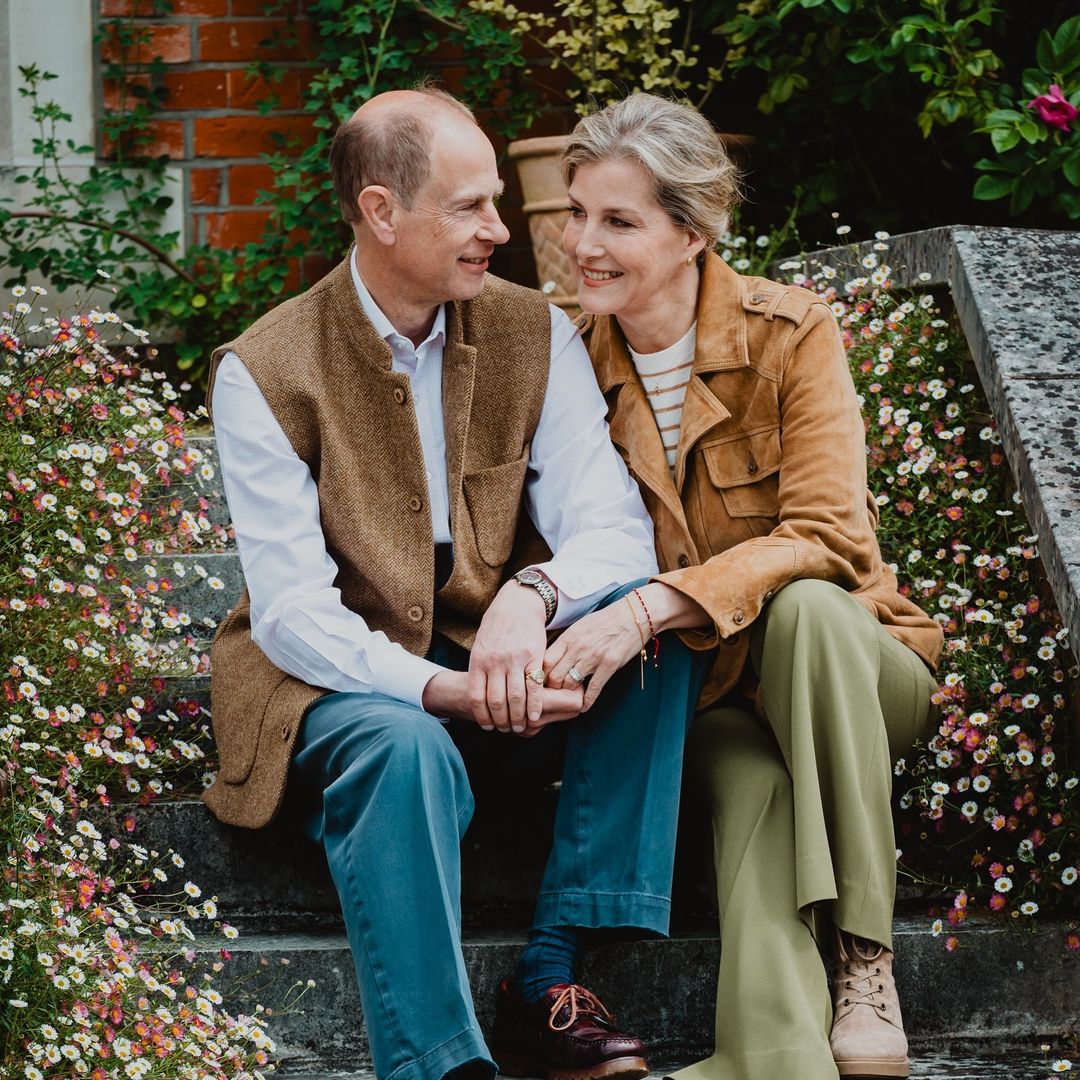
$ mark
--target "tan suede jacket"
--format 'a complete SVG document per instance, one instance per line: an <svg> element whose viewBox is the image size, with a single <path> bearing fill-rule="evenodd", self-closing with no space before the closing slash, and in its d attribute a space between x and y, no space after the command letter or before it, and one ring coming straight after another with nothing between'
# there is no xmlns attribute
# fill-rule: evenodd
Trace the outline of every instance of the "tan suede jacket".
<svg viewBox="0 0 1080 1080"><path fill-rule="evenodd" d="M608 401L611 437L638 483L655 525L660 574L657 579L692 597L713 618L712 630L681 632L688 645L698 649L719 648L700 701L706 706L733 688L746 666L748 630L770 597L794 579L812 578L830 581L849 591L894 635L934 669L944 640L940 627L914 604L898 594L896 575L883 563L876 537L877 506L867 487L864 427L836 321L827 304L808 290L739 275L714 254L708 254L703 270L697 310L697 343L692 375L686 392L674 478L669 470L654 417L617 322L610 316L586 317L581 323L600 386Z"/></svg>

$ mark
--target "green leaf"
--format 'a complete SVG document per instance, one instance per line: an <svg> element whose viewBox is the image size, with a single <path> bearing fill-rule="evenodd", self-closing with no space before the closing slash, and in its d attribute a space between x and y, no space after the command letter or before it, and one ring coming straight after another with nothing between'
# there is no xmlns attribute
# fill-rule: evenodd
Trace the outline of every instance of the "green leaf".
<svg viewBox="0 0 1080 1080"><path fill-rule="evenodd" d="M1028 143L1033 145L1040 140L1044 133L1044 129L1040 129L1039 125L1031 118L1027 117L1022 120L1017 126L1019 133Z"/></svg>
<svg viewBox="0 0 1080 1080"><path fill-rule="evenodd" d="M1013 186L1013 181L1007 178L996 176L980 176L974 185L973 194L974 198L981 201L989 201L1002 198L1011 193Z"/></svg>
<svg viewBox="0 0 1080 1080"><path fill-rule="evenodd" d="M1048 31L1043 28L1038 39L1036 49L1036 61L1041 69L1046 72L1052 72L1055 67L1055 50L1053 41Z"/></svg>
<svg viewBox="0 0 1080 1080"><path fill-rule="evenodd" d="M1070 157L1065 161L1062 167L1062 171L1067 180L1075 187L1080 188L1080 151L1074 151Z"/></svg>
<svg viewBox="0 0 1080 1080"><path fill-rule="evenodd" d="M1020 141L1020 133L1014 128L1003 128L995 128L991 133L991 140L997 153L1004 153L1016 146Z"/></svg>
<svg viewBox="0 0 1080 1080"><path fill-rule="evenodd" d="M983 124L987 127L995 126L999 124L1012 124L1022 120L1024 118L1024 114L1018 111L1010 109L997 109L988 113Z"/></svg>
<svg viewBox="0 0 1080 1080"><path fill-rule="evenodd" d="M954 98L942 97L936 101L936 105L946 123L952 123L959 119L964 111L963 103Z"/></svg>
<svg viewBox="0 0 1080 1080"><path fill-rule="evenodd" d="M774 79L769 89L769 93L773 101L779 104L789 100L795 87L794 82L794 78L791 73L783 73Z"/></svg>
<svg viewBox="0 0 1080 1080"><path fill-rule="evenodd" d="M1030 207L1035 195L1035 189L1033 185L1020 180L1014 188L1010 202L1009 210L1012 215L1020 215Z"/></svg>
<svg viewBox="0 0 1080 1080"><path fill-rule="evenodd" d="M1072 73L1078 67L1080 67L1080 42L1073 42L1057 53L1057 71L1063 75Z"/></svg>
<svg viewBox="0 0 1080 1080"><path fill-rule="evenodd" d="M1063 22L1054 34L1053 43L1055 51L1060 55L1064 50L1080 39L1080 14Z"/></svg>
<svg viewBox="0 0 1080 1080"><path fill-rule="evenodd" d="M846 53L846 58L850 63L857 64L863 63L872 58L876 54L877 49L873 41L866 40L859 43L853 48Z"/></svg>

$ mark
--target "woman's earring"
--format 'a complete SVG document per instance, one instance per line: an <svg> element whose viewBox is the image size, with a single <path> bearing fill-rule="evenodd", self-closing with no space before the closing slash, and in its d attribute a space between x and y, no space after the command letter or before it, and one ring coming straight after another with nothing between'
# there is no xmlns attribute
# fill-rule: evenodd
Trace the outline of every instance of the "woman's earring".
<svg viewBox="0 0 1080 1080"><path fill-rule="evenodd" d="M694 261L694 255L689 255L686 261L686 264L688 267L693 265Z"/></svg>

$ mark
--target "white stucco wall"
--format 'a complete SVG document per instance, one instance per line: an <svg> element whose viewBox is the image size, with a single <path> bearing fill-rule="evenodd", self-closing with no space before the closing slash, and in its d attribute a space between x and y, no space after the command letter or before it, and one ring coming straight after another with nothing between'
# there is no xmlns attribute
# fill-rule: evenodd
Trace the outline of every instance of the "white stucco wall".
<svg viewBox="0 0 1080 1080"><path fill-rule="evenodd" d="M78 146L95 147L97 134L95 116L98 101L95 76L94 21L95 0L0 0L0 198L13 199L14 205L23 208L33 193L28 184L14 184L14 175L31 170L36 163L32 144L38 128L30 115L30 104L18 91L25 84L18 68L33 65L58 77L41 86L40 95L44 101L56 101L73 119L59 127L57 133L62 142L70 139ZM175 199L162 229L177 232L183 237L185 216L181 170L173 170L175 182L168 186ZM93 161L93 151L85 155L70 154L62 160L62 170L75 181L83 178ZM0 235L0 281L8 275L2 273L4 244Z"/></svg>

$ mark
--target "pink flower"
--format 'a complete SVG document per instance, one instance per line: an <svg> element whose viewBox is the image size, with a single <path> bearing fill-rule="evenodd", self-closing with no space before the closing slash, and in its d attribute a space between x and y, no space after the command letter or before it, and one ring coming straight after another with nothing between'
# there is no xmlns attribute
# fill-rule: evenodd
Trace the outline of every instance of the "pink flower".
<svg viewBox="0 0 1080 1080"><path fill-rule="evenodd" d="M1036 111L1041 119L1048 125L1067 133L1070 131L1069 123L1075 120L1079 114L1076 107L1066 100L1057 84L1051 84L1048 93L1037 96L1026 106Z"/></svg>

